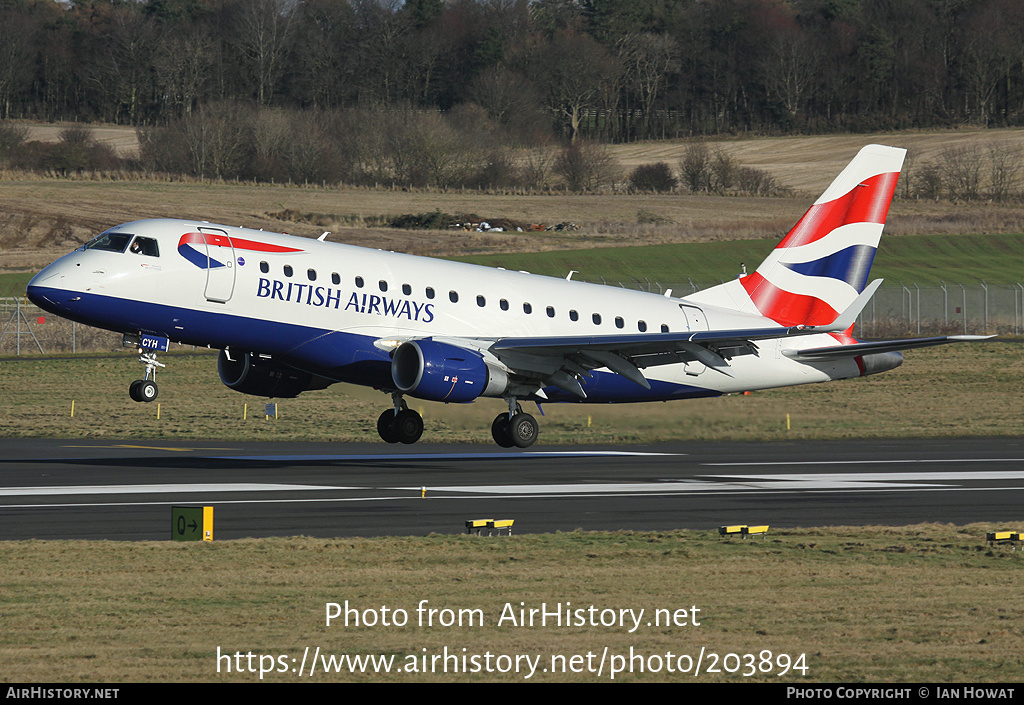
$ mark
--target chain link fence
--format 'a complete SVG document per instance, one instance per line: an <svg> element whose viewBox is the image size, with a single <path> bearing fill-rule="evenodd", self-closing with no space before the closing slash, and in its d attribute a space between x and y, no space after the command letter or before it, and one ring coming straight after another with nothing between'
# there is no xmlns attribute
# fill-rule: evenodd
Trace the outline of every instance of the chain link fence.
<svg viewBox="0 0 1024 705"><path fill-rule="evenodd" d="M924 286L911 283L884 286L879 289L860 316L854 331L856 336L867 339L876 338L962 334L991 334L1018 335L1024 332L1024 281L1013 285L965 284L954 283ZM23 298L0 298L0 355L21 355L63 353L102 352L122 349L121 335L75 323L43 311ZM629 282L595 282L664 294L670 290L674 296L685 296L700 289L691 281L669 285L657 282L633 280Z"/></svg>
<svg viewBox="0 0 1024 705"><path fill-rule="evenodd" d="M0 355L20 355L66 353L105 352L122 349L120 334L76 323L43 311L23 297L0 297Z"/></svg>

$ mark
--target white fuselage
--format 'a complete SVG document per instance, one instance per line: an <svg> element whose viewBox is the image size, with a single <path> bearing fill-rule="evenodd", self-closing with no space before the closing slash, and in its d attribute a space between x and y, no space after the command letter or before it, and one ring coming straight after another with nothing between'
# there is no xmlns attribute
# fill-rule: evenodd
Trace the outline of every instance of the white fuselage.
<svg viewBox="0 0 1024 705"><path fill-rule="evenodd" d="M587 336L753 328L776 325L759 314L698 303L701 297L681 298L213 224L169 219L130 222L109 230L156 240L158 255L79 248L45 268L30 282L30 297L45 308L72 319L120 332L156 334L179 342L269 355L288 365L331 379L388 388L389 353L399 341L423 338L491 341L506 337ZM703 396L859 376L862 372L853 359L814 363L792 360L781 352L836 344L827 333L794 338L759 341L756 353L734 357L726 374L695 361L645 368L644 375L655 384L650 391L629 382L595 389L586 402L634 401ZM213 243L186 237L191 232L223 238ZM553 388L548 395L554 400L576 400Z"/></svg>

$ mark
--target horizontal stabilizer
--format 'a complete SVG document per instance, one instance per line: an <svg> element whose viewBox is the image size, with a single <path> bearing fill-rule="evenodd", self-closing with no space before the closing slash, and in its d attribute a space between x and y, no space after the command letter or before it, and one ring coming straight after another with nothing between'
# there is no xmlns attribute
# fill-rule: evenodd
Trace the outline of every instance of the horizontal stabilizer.
<svg viewBox="0 0 1024 705"><path fill-rule="evenodd" d="M800 350L784 350L783 354L791 359L800 360L823 360L844 358L870 354L890 352L960 342L969 342L989 339L996 336L956 335L922 338L866 342L847 345L842 345Z"/></svg>

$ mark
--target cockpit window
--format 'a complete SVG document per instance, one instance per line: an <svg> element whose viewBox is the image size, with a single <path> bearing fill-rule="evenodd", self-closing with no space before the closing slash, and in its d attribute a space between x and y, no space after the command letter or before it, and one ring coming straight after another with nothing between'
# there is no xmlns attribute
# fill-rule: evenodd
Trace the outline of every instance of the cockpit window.
<svg viewBox="0 0 1024 705"><path fill-rule="evenodd" d="M85 249L92 249L115 252L124 252L133 237L132 234L116 232L107 232L98 236L85 245Z"/></svg>
<svg viewBox="0 0 1024 705"><path fill-rule="evenodd" d="M155 257L159 257L159 253L157 240L150 238L139 236L132 243L129 249L133 253Z"/></svg>

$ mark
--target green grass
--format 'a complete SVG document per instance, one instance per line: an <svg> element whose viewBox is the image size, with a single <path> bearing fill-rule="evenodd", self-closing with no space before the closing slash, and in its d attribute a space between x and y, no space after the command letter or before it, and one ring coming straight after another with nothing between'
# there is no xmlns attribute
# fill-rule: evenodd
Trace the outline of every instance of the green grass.
<svg viewBox="0 0 1024 705"><path fill-rule="evenodd" d="M458 258L462 261L528 271L538 274L563 277L572 269L580 273L574 278L600 282L602 276L611 284L623 283L627 286L647 280L675 287L678 296L689 292L687 277L701 288L736 277L742 261L750 273L771 251L779 240L773 239L704 243L688 243L560 251L469 256ZM871 278L883 278L892 285L898 282L923 284L952 283L975 283L983 280L991 284L1012 284L1022 279L1020 264L1024 259L1024 234L1004 235L930 235L883 238L871 271Z"/></svg>
<svg viewBox="0 0 1024 705"><path fill-rule="evenodd" d="M25 295L27 285L30 280L35 274L35 272L9 272L5 273L0 273L0 298L9 297L20 297Z"/></svg>
<svg viewBox="0 0 1024 705"><path fill-rule="evenodd" d="M904 366L886 373L858 379L785 388L715 398L640 404L546 404L538 443L644 443L684 440L765 440L870 437L940 437L950 435L1019 435L1024 414L1024 345L996 340L907 351ZM0 360L0 434L11 437L231 439L235 440L378 441L375 418L391 403L388 396L370 389L340 384L279 402L281 418L269 421L263 418L263 399L241 395L222 386L217 375L215 354L163 355L167 368L160 372L159 420L157 404L132 403L127 394L128 384L143 372L134 355L127 352L112 356L39 356ZM490 443L489 422L506 407L501 400L482 399L470 404L446 404L409 400L425 417L424 442ZM241 418L247 402L248 419Z"/></svg>

